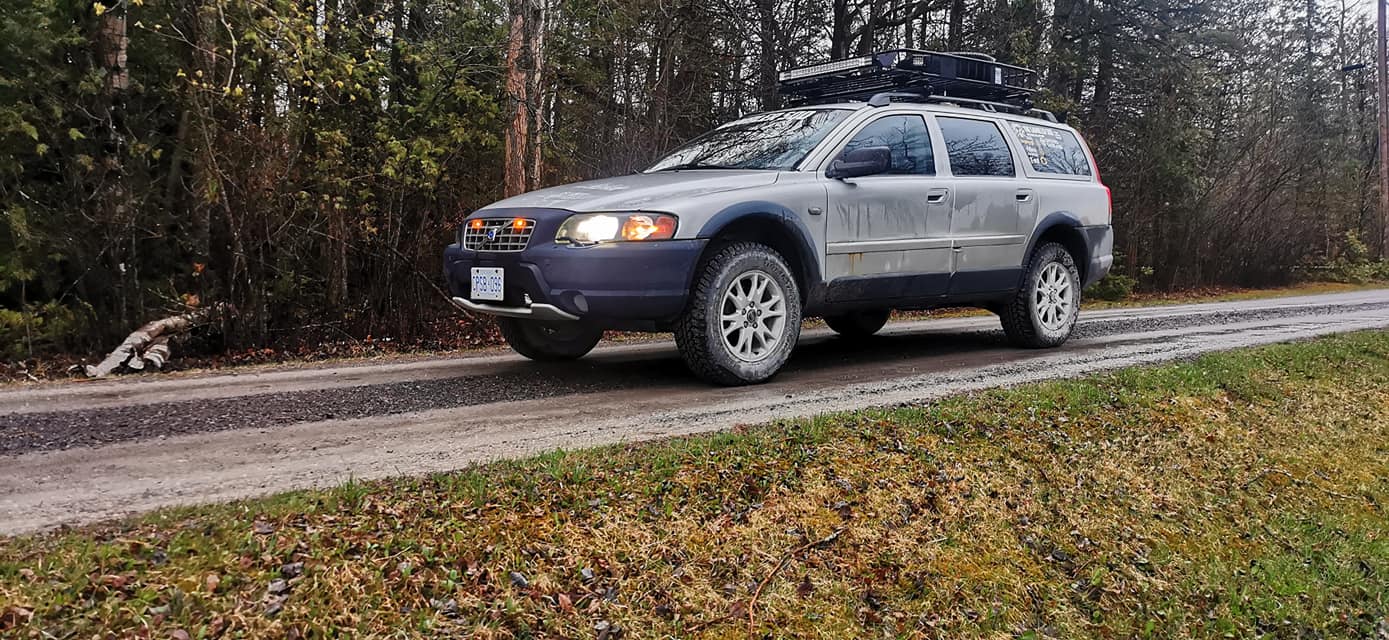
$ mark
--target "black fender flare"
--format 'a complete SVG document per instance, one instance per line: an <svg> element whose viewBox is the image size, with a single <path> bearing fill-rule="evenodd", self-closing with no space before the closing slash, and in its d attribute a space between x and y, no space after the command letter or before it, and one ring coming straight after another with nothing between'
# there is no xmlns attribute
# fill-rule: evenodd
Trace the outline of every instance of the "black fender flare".
<svg viewBox="0 0 1389 640"><path fill-rule="evenodd" d="M1046 215L1035 227L1028 240L1023 256L1024 265L1032 254L1042 236L1057 229L1064 229L1074 247L1068 245L1068 249L1080 251L1081 255L1074 256L1077 266L1083 270L1087 269L1090 261L1090 248L1084 233L1081 229L1085 226L1077 216L1067 211L1058 211ZM1082 282L1085 275L1082 271Z"/></svg>
<svg viewBox="0 0 1389 640"><path fill-rule="evenodd" d="M765 201L749 201L726 207L710 218L700 229L696 237L702 239L714 239L732 224L755 221L773 225L788 236L799 255L794 257L800 266L800 276L806 290L804 294L807 301L817 300L822 293L822 274L819 255L809 229L796 213L783 205Z"/></svg>

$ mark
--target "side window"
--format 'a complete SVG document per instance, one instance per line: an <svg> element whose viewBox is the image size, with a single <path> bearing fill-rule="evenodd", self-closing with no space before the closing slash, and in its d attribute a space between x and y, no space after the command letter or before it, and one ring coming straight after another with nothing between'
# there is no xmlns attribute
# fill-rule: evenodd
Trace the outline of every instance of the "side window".
<svg viewBox="0 0 1389 640"><path fill-rule="evenodd" d="M923 117L915 115L896 115L884 117L872 122L857 133L844 147L841 154L860 148L880 146L890 148L892 165L887 173L901 175L935 175L934 157L929 135Z"/></svg>
<svg viewBox="0 0 1389 640"><path fill-rule="evenodd" d="M936 116L947 148L952 171L957 176L1003 176L1010 177L1015 175L1014 162L1008 146L997 126L991 122L978 120Z"/></svg>
<svg viewBox="0 0 1389 640"><path fill-rule="evenodd" d="M1015 122L1009 122L1034 170L1040 173L1080 176L1092 176L1092 171L1088 157L1074 134L1067 130Z"/></svg>

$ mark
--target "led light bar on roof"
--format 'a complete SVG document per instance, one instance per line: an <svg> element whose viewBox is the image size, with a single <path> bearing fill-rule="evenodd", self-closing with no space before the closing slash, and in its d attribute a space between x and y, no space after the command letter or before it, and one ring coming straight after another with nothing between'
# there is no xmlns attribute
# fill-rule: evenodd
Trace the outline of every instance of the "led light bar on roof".
<svg viewBox="0 0 1389 640"><path fill-rule="evenodd" d="M781 72L777 78L782 82L803 78L834 73L839 73L872 67L876 64L873 56L862 56L852 58L796 68Z"/></svg>

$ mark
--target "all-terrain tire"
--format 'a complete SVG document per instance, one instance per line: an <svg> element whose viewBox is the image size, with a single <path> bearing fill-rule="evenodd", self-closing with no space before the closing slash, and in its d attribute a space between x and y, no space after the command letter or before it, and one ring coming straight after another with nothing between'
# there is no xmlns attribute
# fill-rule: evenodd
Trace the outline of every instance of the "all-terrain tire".
<svg viewBox="0 0 1389 640"><path fill-rule="evenodd" d="M847 339L862 339L874 335L884 327L890 317L890 310L885 309L881 310L864 310L854 311L842 314L828 315L823 318L826 324L839 335Z"/></svg>
<svg viewBox="0 0 1389 640"><path fill-rule="evenodd" d="M774 249L752 242L735 242L714 249L712 255L703 262L696 276L686 309L676 323L674 335L682 357L691 371L704 380L717 384L730 386L760 383L772 377L788 359L799 337L801 321L801 301L799 289L784 259ZM738 345L728 346L723 333L726 297L735 283L758 275L765 275L779 287L784 315L775 339L763 341L764 355L754 360L734 354ZM733 303L730 310L742 313ZM750 322L760 321L750 316Z"/></svg>
<svg viewBox="0 0 1389 640"><path fill-rule="evenodd" d="M999 315L1004 332L1011 343L1023 348L1051 348L1064 343L1073 332L1081 302L1080 277L1074 258L1065 247L1057 243L1048 243L1036 248L1028 261L1019 287L1012 298L1001 307ZM1046 322L1043 309L1058 299L1056 290L1043 282L1044 275L1056 276L1058 281L1064 281L1070 300L1064 312L1050 316L1052 321Z"/></svg>
<svg viewBox="0 0 1389 640"><path fill-rule="evenodd" d="M579 323L555 323L504 317L499 316L496 320L503 337L513 350L530 359L540 361L560 361L577 359L589 353L603 336L603 329Z"/></svg>

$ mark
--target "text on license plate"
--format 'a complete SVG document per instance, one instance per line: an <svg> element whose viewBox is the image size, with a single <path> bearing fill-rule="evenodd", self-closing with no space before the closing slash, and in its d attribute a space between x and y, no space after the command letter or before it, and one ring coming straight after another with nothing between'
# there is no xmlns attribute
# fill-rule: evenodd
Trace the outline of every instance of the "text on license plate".
<svg viewBox="0 0 1389 640"><path fill-rule="evenodd" d="M501 301L504 297L504 268L482 267L472 267L471 272L471 298L475 300L484 300Z"/></svg>

